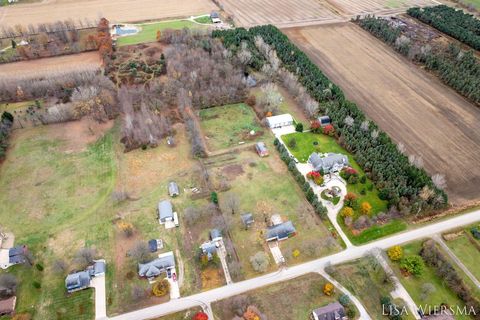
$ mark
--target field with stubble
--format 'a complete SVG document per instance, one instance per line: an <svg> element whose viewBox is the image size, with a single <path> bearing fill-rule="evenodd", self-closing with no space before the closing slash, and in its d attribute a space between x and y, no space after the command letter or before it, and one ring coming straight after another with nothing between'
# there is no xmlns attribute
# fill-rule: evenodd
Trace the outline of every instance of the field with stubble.
<svg viewBox="0 0 480 320"><path fill-rule="evenodd" d="M401 142L407 147L407 153L423 157L425 170L431 174L440 173L446 175L450 202L455 205L464 205L480 198L480 168L477 163L480 156L480 109L470 103L435 77L405 59L383 43L352 23L343 23L334 25L291 29L283 30L320 68L328 77L342 88L348 98L356 102L360 108L397 142Z"/></svg>
<svg viewBox="0 0 480 320"><path fill-rule="evenodd" d="M113 22L134 22L158 19L162 19L184 17L209 13L217 8L212 1L206 0L189 0L185 1L167 0L138 0L134 1L120 0L115 1L107 0L52 0L35 3L19 4L6 7L0 7L0 25L4 25L13 26L17 24L33 24L54 22L60 20L73 19L74 21L87 19L91 21L104 17Z"/></svg>

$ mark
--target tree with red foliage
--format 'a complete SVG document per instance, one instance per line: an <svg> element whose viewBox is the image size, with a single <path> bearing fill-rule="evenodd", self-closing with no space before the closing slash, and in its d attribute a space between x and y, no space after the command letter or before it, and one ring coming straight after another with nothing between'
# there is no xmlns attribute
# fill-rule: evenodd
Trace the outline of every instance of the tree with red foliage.
<svg viewBox="0 0 480 320"><path fill-rule="evenodd" d="M323 134L330 136L333 136L335 132L335 130L332 124L330 124L326 125L323 129Z"/></svg>
<svg viewBox="0 0 480 320"><path fill-rule="evenodd" d="M193 317L192 320L208 320L209 318L207 314L201 311L197 312Z"/></svg>
<svg viewBox="0 0 480 320"><path fill-rule="evenodd" d="M312 132L317 133L319 133L321 129L321 124L319 120L313 120L310 127Z"/></svg>

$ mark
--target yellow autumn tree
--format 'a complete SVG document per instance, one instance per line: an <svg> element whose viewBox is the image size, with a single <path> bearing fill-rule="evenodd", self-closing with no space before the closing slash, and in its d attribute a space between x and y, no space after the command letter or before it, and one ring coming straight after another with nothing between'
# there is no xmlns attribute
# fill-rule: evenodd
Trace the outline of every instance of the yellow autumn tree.
<svg viewBox="0 0 480 320"><path fill-rule="evenodd" d="M362 215L370 215L372 208L371 204L368 202L362 202L360 209Z"/></svg>
<svg viewBox="0 0 480 320"><path fill-rule="evenodd" d="M350 207L344 207L341 211L341 213L340 213L342 217L349 217L353 216L354 212L352 208Z"/></svg>
<svg viewBox="0 0 480 320"><path fill-rule="evenodd" d="M323 291L325 295L330 296L334 293L334 288L333 284L328 282L324 286Z"/></svg>
<svg viewBox="0 0 480 320"><path fill-rule="evenodd" d="M296 249L292 252L292 256L295 258L296 258L300 255L300 251L297 249Z"/></svg>
<svg viewBox="0 0 480 320"><path fill-rule="evenodd" d="M400 260L403 256L403 250L401 246L397 245L393 246L394 247L389 248L387 252L389 257L392 261L396 261Z"/></svg>
<svg viewBox="0 0 480 320"><path fill-rule="evenodd" d="M167 279L163 279L153 284L152 291L152 292L154 296L160 297L166 295L170 290L170 285Z"/></svg>

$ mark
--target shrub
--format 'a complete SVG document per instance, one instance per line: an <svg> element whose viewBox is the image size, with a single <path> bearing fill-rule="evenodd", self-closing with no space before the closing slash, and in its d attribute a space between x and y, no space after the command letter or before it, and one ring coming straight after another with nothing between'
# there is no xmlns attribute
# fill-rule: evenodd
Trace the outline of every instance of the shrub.
<svg viewBox="0 0 480 320"><path fill-rule="evenodd" d="M303 124L299 122L299 123L296 124L295 129L296 132L303 132L304 126L303 128Z"/></svg>
<svg viewBox="0 0 480 320"><path fill-rule="evenodd" d="M400 268L406 272L413 275L417 276L421 275L424 269L424 265L423 260L420 256L416 255L412 255L406 257L401 260L400 264Z"/></svg>
<svg viewBox="0 0 480 320"><path fill-rule="evenodd" d="M212 203L217 204L218 204L218 194L215 192L211 192L211 194L210 198Z"/></svg>
<svg viewBox="0 0 480 320"><path fill-rule="evenodd" d="M349 305L350 303L350 299L348 295L344 294L342 294L339 298L338 300L341 305L345 307Z"/></svg>
<svg viewBox="0 0 480 320"><path fill-rule="evenodd" d="M297 249L296 249L292 252L292 256L295 258L296 258L300 255L300 251Z"/></svg>
<svg viewBox="0 0 480 320"><path fill-rule="evenodd" d="M245 102L247 102L245 103L251 107L254 107L256 104L256 99L255 95L252 95L248 96L248 97Z"/></svg>
<svg viewBox="0 0 480 320"><path fill-rule="evenodd" d="M35 266L38 271L43 271L44 269L43 265L39 263L38 262Z"/></svg>
<svg viewBox="0 0 480 320"><path fill-rule="evenodd" d="M389 257L392 261L396 261L400 260L403 256L403 250L401 246L397 245L388 249L387 253Z"/></svg>
<svg viewBox="0 0 480 320"><path fill-rule="evenodd" d="M329 136L333 136L335 134L335 130L332 124L329 124L325 126L322 131L323 133L324 134Z"/></svg>
<svg viewBox="0 0 480 320"><path fill-rule="evenodd" d="M41 283L37 281L33 281L32 285L33 285L34 288L39 289L41 288Z"/></svg>
<svg viewBox="0 0 480 320"><path fill-rule="evenodd" d="M160 297L164 296L169 293L170 289L170 285L167 279L162 279L162 280L155 282L152 288L152 292L156 297Z"/></svg>
<svg viewBox="0 0 480 320"><path fill-rule="evenodd" d="M347 206L343 208L340 213L342 217L352 217L354 213L354 210L350 207Z"/></svg>
<svg viewBox="0 0 480 320"><path fill-rule="evenodd" d="M293 149L295 149L297 146L297 142L295 138L293 138L288 142L288 146Z"/></svg>
<svg viewBox="0 0 480 320"><path fill-rule="evenodd" d="M201 311L197 312L192 318L192 320L208 320L209 318L207 314Z"/></svg>
<svg viewBox="0 0 480 320"><path fill-rule="evenodd" d="M269 264L269 257L263 251L259 251L254 255L250 257L250 261L254 270L258 272L263 272L267 271Z"/></svg>
<svg viewBox="0 0 480 320"><path fill-rule="evenodd" d="M366 189L364 188L362 188L360 192L361 195L366 195Z"/></svg>
<svg viewBox="0 0 480 320"><path fill-rule="evenodd" d="M476 239L480 240L480 230L476 227L474 227L470 229L472 236Z"/></svg>
<svg viewBox="0 0 480 320"><path fill-rule="evenodd" d="M279 139L277 138L275 138L273 144L274 142L274 146L278 146L279 144Z"/></svg>
<svg viewBox="0 0 480 320"><path fill-rule="evenodd" d="M360 211L362 215L370 215L372 210L372 205L371 207L370 203L365 201L361 203Z"/></svg>
<svg viewBox="0 0 480 320"><path fill-rule="evenodd" d="M367 180L366 176L364 174L362 177L361 175L360 182L360 183L365 184Z"/></svg>
<svg viewBox="0 0 480 320"><path fill-rule="evenodd" d="M344 200L345 205L350 207L355 208L355 207L357 203L357 198L358 198L356 194L352 192L349 192L345 195Z"/></svg>
<svg viewBox="0 0 480 320"><path fill-rule="evenodd" d="M324 286L323 291L325 295L330 296L334 293L334 289L335 289L333 285L334 284L332 284L328 282Z"/></svg>
<svg viewBox="0 0 480 320"><path fill-rule="evenodd" d="M319 120L315 120L311 122L310 128L313 133L318 133L320 132L322 128Z"/></svg>

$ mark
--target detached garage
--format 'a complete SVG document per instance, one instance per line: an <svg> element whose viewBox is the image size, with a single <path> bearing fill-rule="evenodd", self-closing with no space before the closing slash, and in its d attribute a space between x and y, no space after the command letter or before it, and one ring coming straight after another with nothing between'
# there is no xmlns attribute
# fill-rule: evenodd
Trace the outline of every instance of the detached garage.
<svg viewBox="0 0 480 320"><path fill-rule="evenodd" d="M289 114L281 114L283 115L279 115L266 118L268 126L272 129L277 128L281 128L281 127L293 125L294 123L293 117Z"/></svg>

